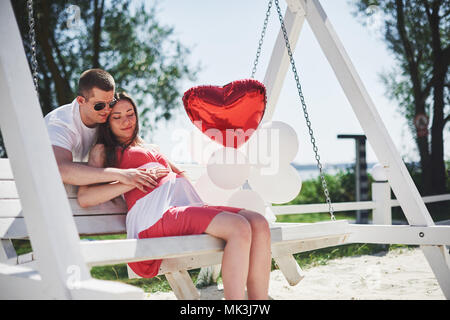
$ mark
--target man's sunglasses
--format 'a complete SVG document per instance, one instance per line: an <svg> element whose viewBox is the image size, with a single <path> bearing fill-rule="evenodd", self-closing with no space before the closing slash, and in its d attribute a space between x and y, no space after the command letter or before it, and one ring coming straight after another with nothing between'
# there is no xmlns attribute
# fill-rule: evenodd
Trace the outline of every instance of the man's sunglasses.
<svg viewBox="0 0 450 320"><path fill-rule="evenodd" d="M99 111L103 110L106 106L107 103L103 102L99 102L101 103L98 103L94 105L94 109L97 111ZM117 100L115 99L109 103L109 107L111 108L115 107L114 106L117 102Z"/></svg>

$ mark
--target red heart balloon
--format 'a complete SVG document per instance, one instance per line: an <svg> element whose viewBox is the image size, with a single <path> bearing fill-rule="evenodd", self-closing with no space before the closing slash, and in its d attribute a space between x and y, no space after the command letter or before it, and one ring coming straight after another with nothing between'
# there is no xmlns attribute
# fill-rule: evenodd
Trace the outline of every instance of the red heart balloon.
<svg viewBox="0 0 450 320"><path fill-rule="evenodd" d="M227 147L237 148L247 141L252 134L257 128L264 114L266 105L266 90L264 84L252 79L245 79L232 82L222 87L218 86L199 86L191 88L184 93L183 100L185 109L190 119L196 127L213 140Z"/></svg>

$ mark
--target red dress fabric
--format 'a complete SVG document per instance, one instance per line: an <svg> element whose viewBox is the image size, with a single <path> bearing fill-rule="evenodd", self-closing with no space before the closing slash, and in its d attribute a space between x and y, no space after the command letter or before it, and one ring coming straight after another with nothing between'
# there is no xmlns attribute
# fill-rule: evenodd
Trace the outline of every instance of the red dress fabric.
<svg viewBox="0 0 450 320"><path fill-rule="evenodd" d="M117 152L118 168L124 169L137 168L149 162L157 162L164 166L164 167L169 168L169 164L163 155L159 153L155 150L151 151L145 148L138 146L132 146L134 147L129 147L122 153L120 148ZM143 192L137 188L136 188L124 194L128 210L128 211L132 208L136 201L148 194L150 192ZM164 183L167 176L158 181L158 186ZM150 190L151 192L157 188Z"/></svg>
<svg viewBox="0 0 450 320"><path fill-rule="evenodd" d="M213 218L218 214L224 211L238 213L242 208L229 207L225 206L217 206L204 205L200 206L172 206L163 213L162 217L149 227L138 233L138 239L161 237L202 234L204 233ZM118 167L124 169L133 168L137 168L149 162L157 162L170 170L168 162L165 157L154 149L151 151L142 147L135 146L127 148L123 153L119 151L117 155L118 163ZM138 275L144 278L151 278L158 274L162 260L149 260L139 262L129 263L130 268ZM165 183L169 182L172 177L168 176L159 179L157 187L148 192L143 192L136 188L124 194L125 199L129 212L133 207L137 201L154 191ZM186 178L176 175L177 178L185 179ZM139 214L146 214L146 212L139 212Z"/></svg>
<svg viewBox="0 0 450 320"><path fill-rule="evenodd" d="M224 211L236 213L243 209L239 208L222 206L210 206L206 205L202 207L173 207L168 210L158 222L149 228L139 233L139 239L163 237L201 234L204 233L212 220L216 215ZM128 264L133 271L138 275L144 278L152 278L158 274L162 259L157 260L149 260L138 262Z"/></svg>

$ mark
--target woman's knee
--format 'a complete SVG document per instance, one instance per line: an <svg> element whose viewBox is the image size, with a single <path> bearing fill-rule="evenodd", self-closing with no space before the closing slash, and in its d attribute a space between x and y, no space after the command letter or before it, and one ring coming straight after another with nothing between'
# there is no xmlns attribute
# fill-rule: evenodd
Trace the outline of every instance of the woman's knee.
<svg viewBox="0 0 450 320"><path fill-rule="evenodd" d="M250 242L252 237L252 229L251 225L249 221L243 217L238 215L235 215L231 228L231 232L230 236L234 239L238 239L246 242Z"/></svg>
<svg viewBox="0 0 450 320"><path fill-rule="evenodd" d="M239 212L248 220L251 226L252 232L255 236L257 234L265 236L270 238L270 228L267 219L261 214L257 212L246 210L242 212Z"/></svg>
<svg viewBox="0 0 450 320"><path fill-rule="evenodd" d="M215 217L207 228L206 233L208 233L221 238L227 241L232 240L248 241L249 242L251 241L252 233L252 229L249 221L243 217L234 213L222 212Z"/></svg>

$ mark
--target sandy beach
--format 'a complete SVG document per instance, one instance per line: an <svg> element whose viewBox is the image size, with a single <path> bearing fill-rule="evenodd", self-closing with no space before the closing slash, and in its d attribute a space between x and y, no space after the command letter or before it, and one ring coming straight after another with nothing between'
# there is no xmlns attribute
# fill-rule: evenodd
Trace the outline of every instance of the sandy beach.
<svg viewBox="0 0 450 320"><path fill-rule="evenodd" d="M279 300L354 300L363 299L378 300L382 299L403 300L441 300L445 298L429 265L420 249L396 249L387 253L354 257L347 257L331 260L327 264L304 269L306 277L295 286L290 286L279 270L272 271L269 292L270 299ZM218 300L223 299L223 286L219 284L200 289L200 300ZM172 292L159 292L146 295L149 300L166 300L177 299Z"/></svg>

